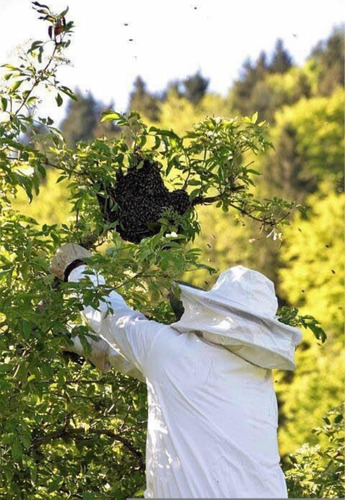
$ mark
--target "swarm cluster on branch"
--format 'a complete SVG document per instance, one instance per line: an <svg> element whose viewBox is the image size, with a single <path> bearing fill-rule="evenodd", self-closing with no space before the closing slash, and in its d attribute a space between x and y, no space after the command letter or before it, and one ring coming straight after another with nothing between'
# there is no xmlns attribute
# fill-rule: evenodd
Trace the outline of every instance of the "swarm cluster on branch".
<svg viewBox="0 0 345 500"><path fill-rule="evenodd" d="M165 210L171 210L183 216L191 206L188 193L184 190L180 189L170 192L165 185L162 179L158 163L147 159L142 159L129 167L125 175L121 169L117 172L115 186L106 186L100 183L101 190L97 197L105 222L117 222L116 228L122 239L138 244L142 239L158 233L160 229L159 219L163 216Z"/></svg>

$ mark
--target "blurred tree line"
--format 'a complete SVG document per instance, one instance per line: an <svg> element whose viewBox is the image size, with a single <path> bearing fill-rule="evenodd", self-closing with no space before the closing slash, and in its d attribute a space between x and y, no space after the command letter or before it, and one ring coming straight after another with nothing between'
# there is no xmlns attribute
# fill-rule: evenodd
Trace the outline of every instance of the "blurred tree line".
<svg viewBox="0 0 345 500"><path fill-rule="evenodd" d="M139 75L135 81L129 100L128 110L138 111L146 123L183 133L205 115L217 116L250 115L259 111L259 121L266 120L270 125L270 139L276 148L263 156L255 157L254 168L263 174L256 189L263 198L275 196L298 201L308 208L305 215L292 213L290 225L283 236L276 234L273 242L253 223L240 221L231 211L222 214L213 207L201 207L198 212L203 236L195 242L203 251L204 261L221 270L239 264L255 268L274 280L281 305L295 305L302 313L315 315L326 331L328 339L321 347L307 331L296 355L297 369L295 373L276 371L275 378L278 395L280 416L279 440L283 463L288 464L288 456L304 444L312 454L315 446L327 447L329 435L311 431L319 425L326 412L339 405L343 398L344 368L342 358L344 318L343 303L344 266L343 189L344 129L343 111L344 99L344 26L337 26L330 35L315 46L302 66L297 66L279 39L271 56L262 51L256 61L246 60L237 79L224 97L208 91L209 80L199 72L182 81L172 81L161 93L152 93ZM94 96L77 92L78 100L69 102L61 130L68 145L72 147L80 140L87 141L97 137L117 137L121 129L110 122L100 123L101 112L114 106L98 102ZM56 175L52 171L47 178L47 190L42 189L40 198L32 202L28 213L46 223L62 222L68 218L69 207L62 182L51 190ZM200 269L193 278L194 284L209 288L215 279ZM44 131L38 130L36 136L29 138L44 147ZM19 195L17 206L27 204ZM249 153L247 161L254 160Z"/></svg>

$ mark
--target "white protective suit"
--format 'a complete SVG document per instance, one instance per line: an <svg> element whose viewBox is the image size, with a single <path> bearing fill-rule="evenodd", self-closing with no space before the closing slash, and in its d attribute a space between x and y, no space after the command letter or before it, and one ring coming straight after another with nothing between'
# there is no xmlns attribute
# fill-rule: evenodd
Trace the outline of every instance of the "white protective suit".
<svg viewBox="0 0 345 500"><path fill-rule="evenodd" d="M113 290L100 304L99 311L87 306L82 313L92 329L104 340L103 345L108 346L108 362L124 373L136 376L146 381L148 393L148 420L146 454L146 483L145 498L288 498L284 475L281 469L277 438L278 414L271 369L258 366L223 347L203 338L201 332L188 330L182 334L177 322L174 327L146 319L144 315L129 308L122 297ZM69 281L77 281L82 278L85 265L71 271ZM95 285L105 283L102 277L93 275L91 279ZM113 312L106 315L109 304Z"/></svg>

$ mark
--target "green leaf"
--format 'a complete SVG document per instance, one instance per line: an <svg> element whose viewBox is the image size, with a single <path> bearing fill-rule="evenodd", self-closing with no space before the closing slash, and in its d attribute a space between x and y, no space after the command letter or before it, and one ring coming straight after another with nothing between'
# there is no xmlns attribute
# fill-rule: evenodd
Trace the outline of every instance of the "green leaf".
<svg viewBox="0 0 345 500"><path fill-rule="evenodd" d="M33 96L29 98L26 103L27 103L28 106L30 106L36 103L37 99L37 97Z"/></svg>
<svg viewBox="0 0 345 500"><path fill-rule="evenodd" d="M40 164L37 167L37 169L39 173L42 177L44 180L46 177L46 170L44 166Z"/></svg>
<svg viewBox="0 0 345 500"><path fill-rule="evenodd" d="M2 96L0 102L1 106L1 110L4 111L6 111L7 107L7 103L8 103L7 99L3 97Z"/></svg>
<svg viewBox="0 0 345 500"><path fill-rule="evenodd" d="M5 373L11 370L14 367L11 364L7 363L4 363L0 364L0 373Z"/></svg>
<svg viewBox="0 0 345 500"><path fill-rule="evenodd" d="M21 363L15 374L15 378L20 381L24 382L27 378L27 371L28 367L26 362L21 362Z"/></svg>
<svg viewBox="0 0 345 500"><path fill-rule="evenodd" d="M80 341L83 348L86 356L90 355L92 350L92 348L90 344L88 342L85 336L80 336Z"/></svg>
<svg viewBox="0 0 345 500"><path fill-rule="evenodd" d="M42 63L42 59L43 49L42 47L39 47L38 59L39 63Z"/></svg>
<svg viewBox="0 0 345 500"><path fill-rule="evenodd" d="M16 80L9 88L10 92L15 92L20 86L23 82L23 80Z"/></svg>
<svg viewBox="0 0 345 500"><path fill-rule="evenodd" d="M158 149L159 148L161 144L161 140L159 136L156 135L154 136L155 144L152 148L154 150Z"/></svg>
<svg viewBox="0 0 345 500"><path fill-rule="evenodd" d="M64 174L60 176L59 177L56 181L57 184L66 179L67 179L67 175Z"/></svg>
<svg viewBox="0 0 345 500"><path fill-rule="evenodd" d="M48 6L44 4L40 4L39 2L35 1L31 2L33 3L33 5L46 9L50 10L49 9L49 7Z"/></svg>
<svg viewBox="0 0 345 500"><path fill-rule="evenodd" d="M125 118L124 116L119 113L112 111L106 111L102 113L102 117L101 122L113 121L120 120L124 120Z"/></svg>
<svg viewBox="0 0 345 500"><path fill-rule="evenodd" d="M31 326L29 322L25 320L23 320L23 327L22 325L24 337L27 341L30 337L31 331Z"/></svg>
<svg viewBox="0 0 345 500"><path fill-rule="evenodd" d="M23 448L22 445L18 439L16 439L13 443L12 441L11 447L12 455L14 460L17 460L22 457L23 452Z"/></svg>
<svg viewBox="0 0 345 500"><path fill-rule="evenodd" d="M59 489L63 483L64 482L64 478L60 476L56 476L48 485L48 492L50 493L55 491Z"/></svg>
<svg viewBox="0 0 345 500"><path fill-rule="evenodd" d="M0 67L9 68L7 69L14 70L18 70L18 68L10 64L2 64Z"/></svg>
<svg viewBox="0 0 345 500"><path fill-rule="evenodd" d="M83 500L96 500L96 497L94 493L86 492L84 493L83 494Z"/></svg>
<svg viewBox="0 0 345 500"><path fill-rule="evenodd" d="M62 92L75 101L79 100L78 99L77 95L69 88L65 86L60 86L59 88L61 92Z"/></svg>
<svg viewBox="0 0 345 500"><path fill-rule="evenodd" d="M34 41L31 46L29 50L28 49L28 53L31 53L32 52L41 46L44 43L41 41Z"/></svg>
<svg viewBox="0 0 345 500"><path fill-rule="evenodd" d="M30 464L30 474L31 480L34 484L37 481L38 473L37 467L35 463L33 462L31 463Z"/></svg>
<svg viewBox="0 0 345 500"><path fill-rule="evenodd" d="M197 189L192 190L192 191L189 195L190 200L192 200L197 196L200 194L200 189L201 188Z"/></svg>
<svg viewBox="0 0 345 500"><path fill-rule="evenodd" d="M144 498L144 492L145 492L144 488L140 488L139 490L135 492L133 496L135 497L133 498Z"/></svg>
<svg viewBox="0 0 345 500"><path fill-rule="evenodd" d="M25 449L29 449L31 444L31 442L30 435L26 434L23 434L19 437L21 437L21 441Z"/></svg>
<svg viewBox="0 0 345 500"><path fill-rule="evenodd" d="M68 7L60 13L59 16L60 17L62 18L65 17L65 16L68 12L69 11L69 7Z"/></svg>
<svg viewBox="0 0 345 500"><path fill-rule="evenodd" d="M58 106L61 106L63 102L63 100L60 94L57 94L56 99L55 97Z"/></svg>

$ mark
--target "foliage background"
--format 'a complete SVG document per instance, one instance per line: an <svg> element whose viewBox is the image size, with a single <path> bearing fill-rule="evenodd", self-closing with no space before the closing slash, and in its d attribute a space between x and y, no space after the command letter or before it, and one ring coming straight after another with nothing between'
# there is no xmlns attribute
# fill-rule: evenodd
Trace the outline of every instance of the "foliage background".
<svg viewBox="0 0 345 500"><path fill-rule="evenodd" d="M343 179L344 30L341 26L315 47L303 67L297 67L279 40L270 61L264 52L256 61L245 61L241 77L224 97L207 92L208 81L198 72L186 81L170 83L160 95L151 94L140 76L134 83L129 109L139 112L147 124L183 134L206 115L231 117L239 114L251 116L258 110L260 119L270 122L269 137L276 148L255 157L255 167L261 174L254 193L263 197L278 196L303 203L309 208L306 214L295 212L281 240L269 238L255 223L238 218L232 210L223 213L214 206L200 207L198 213L202 231L193 246L201 248L201 261L219 270L238 264L255 268L274 280L281 305L297 306L301 313L316 316L327 333L327 341L321 345L307 329L297 352L297 372L274 372L279 405L279 443L283 467L287 474L290 496L339 498L344 493L337 463L341 462L342 403L344 386L343 342L344 256L343 212L344 208ZM1 226L3 287L7 285L9 263L13 264L17 289L15 297L3 295L5 307L13 312L11 318L0 316L2 362L1 368L1 449L2 467L0 489L2 498L82 498L86 500L140 496L143 488L146 407L145 388L141 383L114 373L101 374L83 358L61 353L61 334L66 328L66 319L77 320L69 311L75 300L72 289L65 287L65 301L59 293L39 317L34 312L53 280L46 273L50 254L71 234L73 200L69 200L68 178L57 183L59 174L49 165L44 176L41 171L39 195L33 190L29 201L20 172L6 183L13 187L7 192L3 181L2 215L7 219ZM70 100L66 116L60 127L67 146L72 149L80 139L86 144L97 137L119 138L120 128L108 122L100 123L101 112L107 110L91 96L84 97L76 92L78 100ZM107 268L109 286L118 284L122 277L121 270L136 260L141 271L150 272L147 261L156 259L159 242L143 243L140 254L129 245L123 245L115 235L100 248L101 254L114 257L114 265ZM53 144L47 135L44 123L27 122L27 130L20 130L23 143L45 155ZM210 287L216 278L203 268L183 274L184 268L172 270L169 279L181 277L199 286ZM133 307L145 305L147 314L153 313L145 296L145 287L137 289L127 285L122 291ZM153 312L159 320L168 321L173 317L165 301ZM42 267L41 287L27 284L37 279L37 261ZM16 254L2 242L7 239L15 244ZM36 164L45 160L33 153ZM17 212L8 210L6 198ZM101 257L94 265L103 266ZM49 328L53 317L56 326Z"/></svg>

